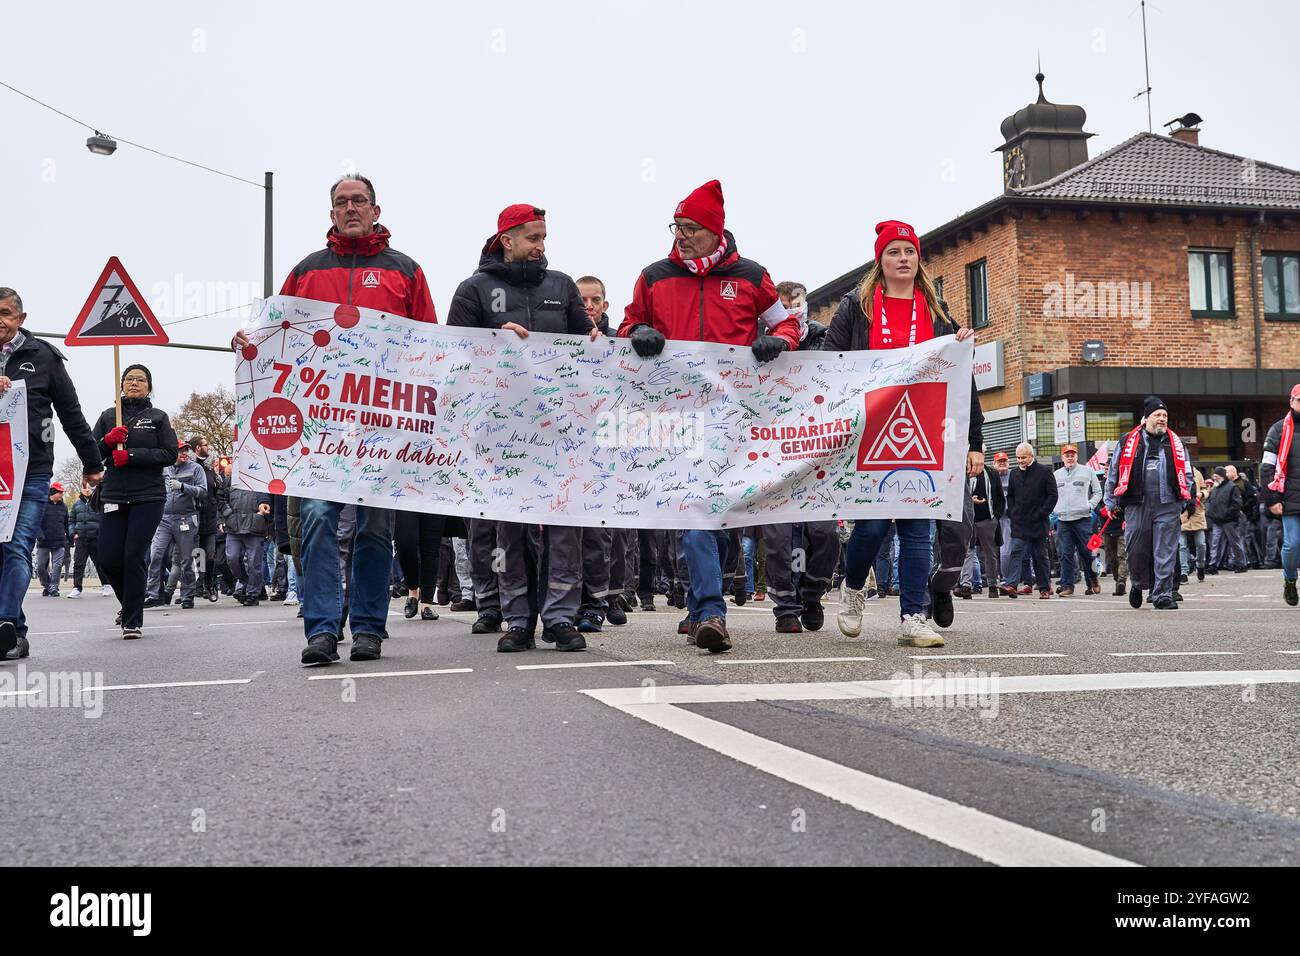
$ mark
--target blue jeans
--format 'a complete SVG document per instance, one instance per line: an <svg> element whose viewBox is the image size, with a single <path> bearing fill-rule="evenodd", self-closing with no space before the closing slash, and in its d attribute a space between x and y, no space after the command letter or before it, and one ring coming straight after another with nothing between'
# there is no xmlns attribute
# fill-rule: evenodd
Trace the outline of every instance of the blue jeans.
<svg viewBox="0 0 1300 956"><path fill-rule="evenodd" d="M898 566L898 585L900 592L900 611L902 616L924 613L929 573L932 564L931 521L927 519L894 519L900 546ZM846 585L852 589L861 589L865 584L868 570L872 565L889 530L891 519L859 519L855 524L846 549Z"/></svg>
<svg viewBox="0 0 1300 956"><path fill-rule="evenodd" d="M747 595L752 595L754 591L754 567L757 543L754 537L742 537L741 544L745 562L745 567Z"/></svg>
<svg viewBox="0 0 1300 956"><path fill-rule="evenodd" d="M689 571L690 585L687 598L689 620L700 622L714 617L726 620L726 607L723 597L723 570L728 564L730 543L728 531L698 530L687 530L682 532L682 546Z"/></svg>
<svg viewBox="0 0 1300 956"><path fill-rule="evenodd" d="M51 474L28 474L25 479L12 539L0 545L0 620L12 622L19 637L24 637L28 631L22 607L33 574L32 553L48 500Z"/></svg>
<svg viewBox="0 0 1300 956"><path fill-rule="evenodd" d="M1085 584L1091 586L1096 583L1097 578L1092 568L1092 555L1087 549L1087 543L1091 535L1091 518L1083 518L1069 521L1062 520L1058 524L1057 544L1061 565L1061 583L1063 587L1073 588L1076 574L1076 553L1080 559Z"/></svg>
<svg viewBox="0 0 1300 956"><path fill-rule="evenodd" d="M301 601L306 639L321 635L336 635L340 632L343 594L337 527L343 504L315 499L302 499L299 508L302 541L300 557L303 567ZM393 548L393 514L390 510L358 505L352 568L352 581L349 590L350 626L353 636L364 635L383 638L390 598L388 580Z"/></svg>
<svg viewBox="0 0 1300 956"><path fill-rule="evenodd" d="M1290 581L1296 580L1298 566L1300 566L1300 514L1284 515L1281 518L1283 530L1283 544L1281 552L1281 559L1284 579Z"/></svg>

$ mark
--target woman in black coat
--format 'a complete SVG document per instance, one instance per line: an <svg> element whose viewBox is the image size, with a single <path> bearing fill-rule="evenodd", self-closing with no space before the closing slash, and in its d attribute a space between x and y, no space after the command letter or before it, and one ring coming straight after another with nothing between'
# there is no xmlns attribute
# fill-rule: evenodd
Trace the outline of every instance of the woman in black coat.
<svg viewBox="0 0 1300 956"><path fill-rule="evenodd" d="M107 466L100 492L101 518L97 564L123 607L119 619L124 640L141 637L149 549L163 513L166 496L163 469L176 463L178 440L166 413L153 407L149 399L153 387L150 370L139 364L128 367L122 375L122 425L116 425L116 407L107 408L92 429Z"/></svg>

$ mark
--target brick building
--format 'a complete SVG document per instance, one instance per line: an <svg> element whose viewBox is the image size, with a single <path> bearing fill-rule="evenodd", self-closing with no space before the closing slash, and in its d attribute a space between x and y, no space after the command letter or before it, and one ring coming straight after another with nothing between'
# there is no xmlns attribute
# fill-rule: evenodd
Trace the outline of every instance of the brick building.
<svg viewBox="0 0 1300 956"><path fill-rule="evenodd" d="M1300 172L1200 146L1198 116L1184 116L1171 136L1141 133L1089 160L1083 108L1048 103L1038 74L1039 100L1002 121L1003 194L921 236L923 259L956 320L978 329L976 371L986 420L987 451L1010 450L1027 437L1044 457L1058 456L1058 417L1064 404L1066 428L1086 459L1100 441L1113 440L1137 422L1145 395L1158 393L1170 407L1170 425L1186 439L1198 465L1257 462L1267 428L1285 413L1287 393L1300 379ZM870 262L810 292L809 317L828 323L841 297L857 288Z"/></svg>

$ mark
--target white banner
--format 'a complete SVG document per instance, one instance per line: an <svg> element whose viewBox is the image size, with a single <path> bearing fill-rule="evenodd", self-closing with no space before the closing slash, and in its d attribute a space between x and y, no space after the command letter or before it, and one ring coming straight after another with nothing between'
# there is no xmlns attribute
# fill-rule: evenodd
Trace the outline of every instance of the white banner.
<svg viewBox="0 0 1300 956"><path fill-rule="evenodd" d="M27 406L26 382L16 380L0 398L0 543L12 540L23 492L29 455L28 442L29 432Z"/></svg>
<svg viewBox="0 0 1300 956"><path fill-rule="evenodd" d="M236 481L240 487L326 500L479 518L565 525L647 528L719 528L838 518L897 517L960 519L967 447L973 344L945 337L910 348L870 353L794 352L760 367L747 347L671 341L660 357L643 361L624 339L513 333L419 323L378 312L288 297L266 299L247 327L252 344L236 360Z"/></svg>

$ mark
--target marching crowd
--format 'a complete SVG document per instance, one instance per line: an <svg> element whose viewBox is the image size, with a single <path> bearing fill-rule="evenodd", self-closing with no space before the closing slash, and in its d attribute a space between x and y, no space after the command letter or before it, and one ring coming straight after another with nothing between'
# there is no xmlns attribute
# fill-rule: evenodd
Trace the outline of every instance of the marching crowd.
<svg viewBox="0 0 1300 956"><path fill-rule="evenodd" d="M1300 411L1300 385L1291 391L1290 412L1267 433L1258 485L1228 466L1205 479L1168 423L1168 410L1157 396L1147 398L1140 423L1117 442L1104 474L1078 462L1077 448L1066 444L1058 469L1038 460L1030 443L985 462L979 393L972 385L962 520L872 519L768 525L742 530L641 531L481 520L271 495L233 486L229 459L215 457L203 436L177 437L167 414L151 404L151 370L134 364L122 374L120 401L88 425L58 349L22 331L25 314L17 291L0 287L0 394L22 379L28 390L29 460L13 535L0 549L0 655L13 658L30 654L23 600L36 565L46 595L58 596L59 565L71 543L75 596L80 595L88 556L118 600L123 638L140 638L146 609L170 605L178 589L182 610L229 593L250 607L269 599L297 605L304 625L303 665L334 663L347 626L354 662L380 658L391 599L403 599L405 617L437 620L437 605L476 613L473 634L497 634L502 653L530 650L538 637L565 652L586 649L585 634L625 624L632 610L654 611L657 593L685 612L676 629L689 643L714 654L731 650L726 602L770 601L778 633L823 628L825 594L839 588L838 628L849 637L861 634L865 601L898 597L900 645L940 647L954 618L954 597L1067 597L1100 593L1103 574L1135 609L1177 610L1183 585L1212 573L1281 566L1286 604L1295 606L1300 545L1300 446L1291 442ZM623 337L643 360L659 355L668 339L748 346L760 364L797 349L876 350L904 347L944 335L973 336L952 319L921 262L919 238L908 224L890 219L876 226L875 261L858 289L845 296L827 328L807 320L800 285L773 282L765 268L742 255L726 224L721 186L715 179L693 191L674 209L669 255L641 270L621 325L610 325L604 282L590 274L575 281L547 264L545 211L528 203L508 206L482 247L478 269L455 290L446 319L450 326ZM280 293L438 321L420 265L391 247L372 182L357 173L333 184L327 245L295 266ZM54 412L82 462L85 484L70 514L52 477ZM250 345L242 330L230 342L236 351Z"/></svg>

